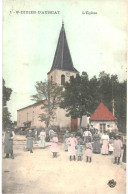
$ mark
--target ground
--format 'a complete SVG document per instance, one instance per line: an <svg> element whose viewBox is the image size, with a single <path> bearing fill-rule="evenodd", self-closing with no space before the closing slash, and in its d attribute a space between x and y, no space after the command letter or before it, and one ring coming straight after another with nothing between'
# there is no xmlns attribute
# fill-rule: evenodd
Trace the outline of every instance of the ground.
<svg viewBox="0 0 128 194"><path fill-rule="evenodd" d="M20 193L25 194L29 194L31 193L36 194L40 193L45 194L101 194L126 194L126 171L124 162L119 165L113 164L113 156L105 156L93 154L92 159L92 163L85 163L85 154L82 161L69 161L68 154L67 152L64 152L63 145L62 143L59 143L59 152L57 158L52 158L52 154L50 150L50 143L46 143L46 149L39 149L37 144L34 144L34 153L26 152L24 150L26 143L26 139L24 136L20 136L16 135L14 142L14 153L15 159L3 159L3 170L2 174L3 184L3 193L8 193L18 194ZM107 184L110 179L114 179L117 183L114 188L110 188Z"/></svg>

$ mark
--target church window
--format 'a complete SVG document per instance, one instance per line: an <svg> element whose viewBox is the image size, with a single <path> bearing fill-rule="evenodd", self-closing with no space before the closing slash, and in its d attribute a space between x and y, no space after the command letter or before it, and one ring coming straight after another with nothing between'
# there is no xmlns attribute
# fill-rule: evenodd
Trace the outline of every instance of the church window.
<svg viewBox="0 0 128 194"><path fill-rule="evenodd" d="M61 85L64 85L65 81L65 75L61 75Z"/></svg>

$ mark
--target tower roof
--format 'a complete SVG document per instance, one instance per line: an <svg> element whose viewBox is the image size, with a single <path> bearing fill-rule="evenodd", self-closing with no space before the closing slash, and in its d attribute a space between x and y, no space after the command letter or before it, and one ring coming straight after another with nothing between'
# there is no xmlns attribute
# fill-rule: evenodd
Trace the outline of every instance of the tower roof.
<svg viewBox="0 0 128 194"><path fill-rule="evenodd" d="M93 121L98 120L102 121L100 120L104 121L102 120L113 121L117 119L114 117L114 116L102 102L101 102L97 108L91 116L90 118L91 122L93 119Z"/></svg>
<svg viewBox="0 0 128 194"><path fill-rule="evenodd" d="M53 62L50 72L48 72L48 74L53 70L57 69L62 70L68 71L79 72L74 68L73 64L69 49L68 45L65 31L64 27L64 23L62 23L62 25L59 37L57 46Z"/></svg>

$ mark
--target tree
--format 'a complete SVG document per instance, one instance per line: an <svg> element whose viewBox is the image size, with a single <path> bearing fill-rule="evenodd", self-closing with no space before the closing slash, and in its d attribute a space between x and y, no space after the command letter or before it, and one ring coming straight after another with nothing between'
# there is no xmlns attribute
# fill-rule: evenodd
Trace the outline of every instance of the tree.
<svg viewBox="0 0 128 194"><path fill-rule="evenodd" d="M66 109L67 113L66 116L70 116L74 118L80 118L80 124L81 126L82 116L84 115L88 115L90 116L95 110L101 101L106 105L108 109L112 112L112 101L114 98L115 106L115 116L117 120L118 127L120 131L125 132L126 130L126 80L122 83L119 82L118 77L117 75L112 75L108 74L103 71L102 73L101 71L98 78L95 76L89 80L88 76L86 72L83 72L81 76L77 74L76 78L72 77L70 78L70 82L66 82L64 86L66 88L63 92L63 99L61 103L60 102L60 107Z"/></svg>
<svg viewBox="0 0 128 194"><path fill-rule="evenodd" d="M99 80L99 91L98 89L99 96L99 100L101 99L105 104L110 111L112 112L112 101L114 98L114 102L115 116L117 119L117 123L118 127L121 132L126 132L126 83L127 85L126 81L122 82L119 82L118 77L117 75L111 75L104 73L106 72L101 72L99 75L98 82Z"/></svg>
<svg viewBox="0 0 128 194"><path fill-rule="evenodd" d="M42 105L41 109L43 110L42 114L39 115L40 121L45 122L47 128L49 126L50 122L54 119L56 114L55 111L59 105L61 99L62 87L55 83L56 82L50 81L41 82L43 81L39 82L36 82L35 88L36 87L37 94L36 94L32 96L32 100L38 102L42 100L44 100L42 104Z"/></svg>
<svg viewBox="0 0 128 194"><path fill-rule="evenodd" d="M3 115L2 119L3 125L3 130L7 129L6 128L11 126L12 124L11 117L11 113L9 112L7 107L3 107Z"/></svg>
<svg viewBox="0 0 128 194"><path fill-rule="evenodd" d="M9 88L6 87L4 79L3 80L3 97L2 106L3 104L2 110L3 108L2 113L2 121L3 129L4 131L6 127L10 127L12 123L11 118L11 114L8 110L7 106L7 102L11 99L10 98L12 91L12 90L13 89Z"/></svg>
<svg viewBox="0 0 128 194"><path fill-rule="evenodd" d="M3 78L3 106L6 106L8 101L10 100L11 92L12 94L12 89L11 88L7 88L5 85L5 82Z"/></svg>
<svg viewBox="0 0 128 194"><path fill-rule="evenodd" d="M89 83L88 74L85 72L83 72L81 76L77 74L75 79L73 76L70 78L70 82L66 82L64 86L65 89L62 94L63 98L60 104L60 107L67 110L65 111L67 112L66 116L70 116L73 118L80 118L80 126L82 121L82 116L88 114L90 109L90 107L92 103L92 98L89 91Z"/></svg>

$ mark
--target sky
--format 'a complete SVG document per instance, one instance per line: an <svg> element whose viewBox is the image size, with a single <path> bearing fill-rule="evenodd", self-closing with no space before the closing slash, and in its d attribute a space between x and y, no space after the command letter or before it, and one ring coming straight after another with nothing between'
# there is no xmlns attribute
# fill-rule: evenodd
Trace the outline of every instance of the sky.
<svg viewBox="0 0 128 194"><path fill-rule="evenodd" d="M11 112L13 121L17 121L17 110L34 103L31 99L31 96L36 93L35 87L36 81L42 81L47 79L47 75L52 65L59 35L63 20L70 52L74 66L79 72L86 71L91 79L94 75L98 76L101 71L111 74L117 74L120 81L126 80L127 48L127 1L121 1L117 0L113 1L107 0L101 1L97 0L93 1L67 0L63 1L47 0L3 0L3 26L2 30L3 34L3 53L2 51L3 61L2 72L7 87L12 88L11 98L7 105L10 112ZM38 14L38 11L58 11L60 14ZM37 14L22 14L21 11L35 11ZM92 12L96 14L87 14L86 11L90 13ZM17 15L16 11L20 11Z"/></svg>

